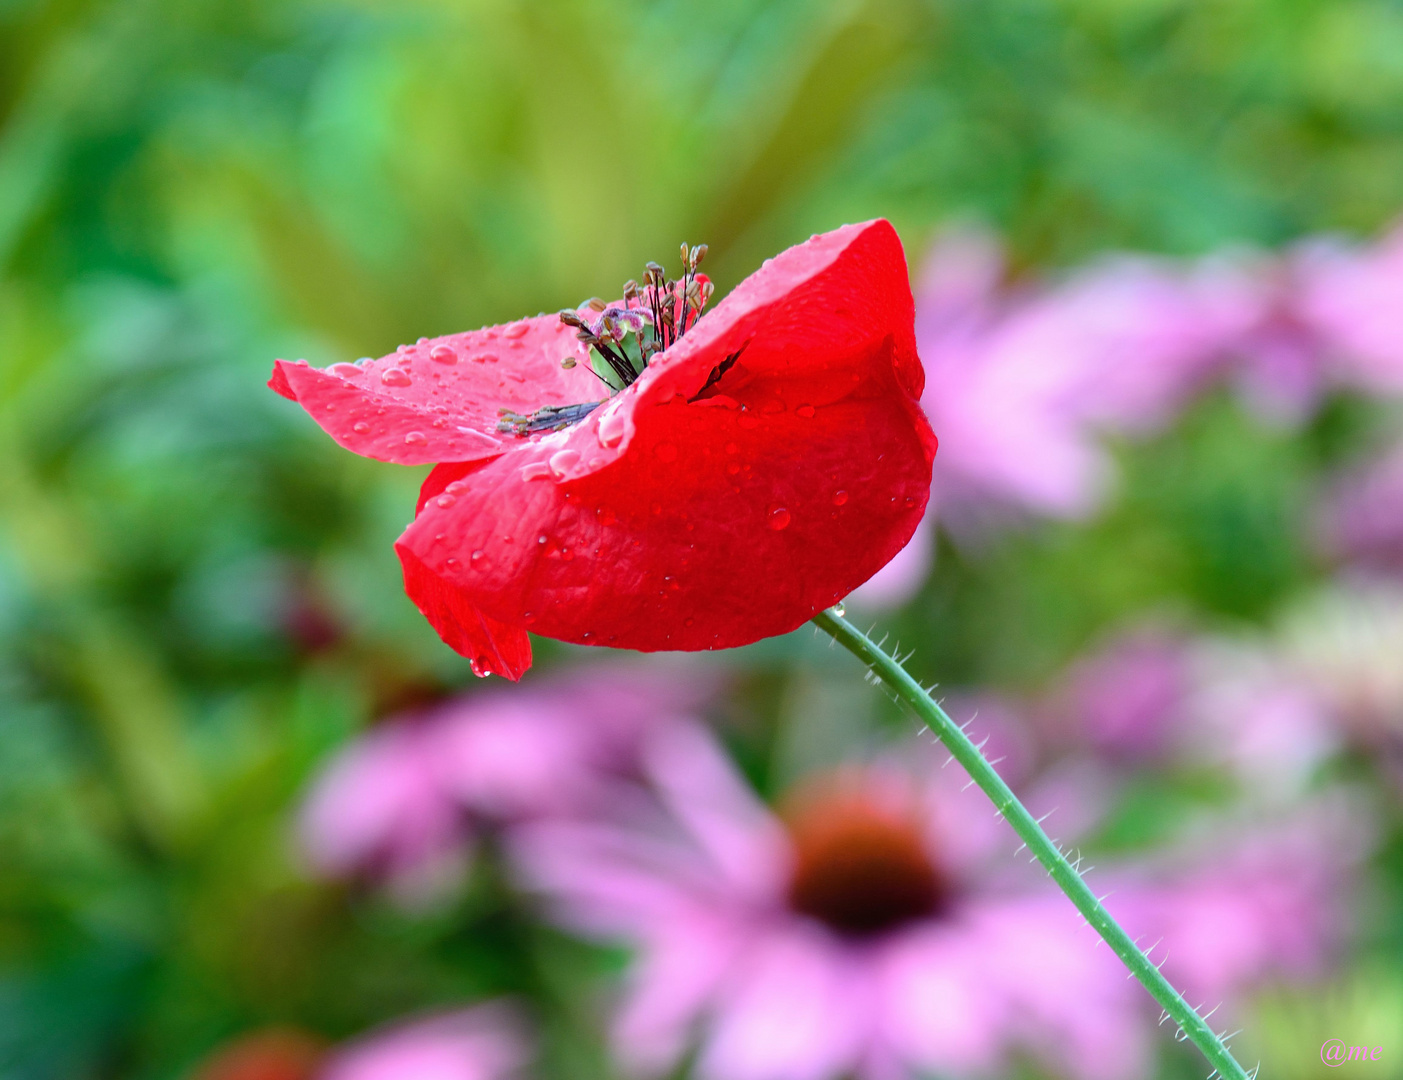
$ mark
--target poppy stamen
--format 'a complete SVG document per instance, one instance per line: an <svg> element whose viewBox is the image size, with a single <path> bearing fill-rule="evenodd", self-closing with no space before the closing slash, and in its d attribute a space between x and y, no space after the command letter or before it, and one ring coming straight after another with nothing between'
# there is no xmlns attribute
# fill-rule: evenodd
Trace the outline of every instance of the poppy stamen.
<svg viewBox="0 0 1403 1080"><path fill-rule="evenodd" d="M707 245L681 245L682 279L669 279L661 264L647 262L642 286L632 279L623 285L623 303L610 305L594 297L583 306L594 316L586 319L578 309L564 309L558 314L562 323L575 329L577 338L590 348L589 368L615 395L636 381L653 357L666 350L696 325L715 289L709 279L697 270L707 251ZM545 406L528 415L501 409L497 430L520 437L560 430L581 420L604 402L599 401L563 406ZM734 362L739 352L717 365L703 389L711 387ZM580 362L572 355L561 360L562 367L573 368Z"/></svg>

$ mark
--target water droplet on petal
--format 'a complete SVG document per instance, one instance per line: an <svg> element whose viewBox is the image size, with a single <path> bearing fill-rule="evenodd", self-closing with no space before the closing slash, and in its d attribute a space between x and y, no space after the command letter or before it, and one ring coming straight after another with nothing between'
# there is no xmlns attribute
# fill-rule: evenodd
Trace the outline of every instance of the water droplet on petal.
<svg viewBox="0 0 1403 1080"><path fill-rule="evenodd" d="M791 521L791 514L786 508L775 506L770 509L767 523L769 528L775 531L779 531L787 528Z"/></svg>
<svg viewBox="0 0 1403 1080"><path fill-rule="evenodd" d="M352 431L357 434L366 434L369 430L369 424L363 421L357 421L352 426Z"/></svg>
<svg viewBox="0 0 1403 1080"><path fill-rule="evenodd" d="M337 363L331 365L325 369L328 373L344 378L351 378L358 377L364 374L364 370L355 364L351 363Z"/></svg>
<svg viewBox="0 0 1403 1080"><path fill-rule="evenodd" d="M545 478L551 475L551 470L549 465L545 462L538 461L527 464L523 467L520 474L523 480L528 481Z"/></svg>
<svg viewBox="0 0 1403 1080"><path fill-rule="evenodd" d="M607 449L617 446L624 436L626 423L622 415L616 410L604 416L600 419L597 431L597 437L600 445Z"/></svg>
<svg viewBox="0 0 1403 1080"><path fill-rule="evenodd" d="M526 334L529 328L529 323L525 320L521 320L507 326L503 331L504 336L511 339L519 338Z"/></svg>
<svg viewBox="0 0 1403 1080"><path fill-rule="evenodd" d="M659 443L654 450L654 454L658 461L665 463L671 462L676 460L678 455L677 447L671 443Z"/></svg>
<svg viewBox="0 0 1403 1080"><path fill-rule="evenodd" d="M471 555L471 560L474 562L479 561L483 557L484 553L482 549L475 549Z"/></svg>
<svg viewBox="0 0 1403 1080"><path fill-rule="evenodd" d="M849 493L845 490L838 490L833 494L832 501L835 506L842 506L849 500Z"/></svg>
<svg viewBox="0 0 1403 1080"><path fill-rule="evenodd" d="M451 346L444 344L440 344L433 347L430 353L430 358L438 363L450 365L456 364L458 357L456 352Z"/></svg>
<svg viewBox="0 0 1403 1080"><path fill-rule="evenodd" d="M840 618L846 615L845 606L841 601L832 606L833 613Z"/></svg>
<svg viewBox="0 0 1403 1080"><path fill-rule="evenodd" d="M537 543L540 545L545 545L548 541L548 536L545 534L540 534L537 538Z"/></svg>
<svg viewBox="0 0 1403 1080"><path fill-rule="evenodd" d="M446 485L445 492L456 495L461 493L469 487L468 483L463 480L455 480Z"/></svg>
<svg viewBox="0 0 1403 1080"><path fill-rule="evenodd" d="M580 456L577 450L571 449L564 449L550 456L548 467L553 476L558 480L564 478L568 472L578 461Z"/></svg>
<svg viewBox="0 0 1403 1080"><path fill-rule="evenodd" d="M416 431L410 431L404 437L404 444L414 446L422 446L427 444L427 438L422 432Z"/></svg>
<svg viewBox="0 0 1403 1080"><path fill-rule="evenodd" d="M391 386L408 386L412 384L412 376L406 371L396 367L389 367L382 371L380 377L383 384Z"/></svg>
<svg viewBox="0 0 1403 1080"><path fill-rule="evenodd" d="M741 466L737 462L732 462L727 465L726 470L729 475L735 475L740 472Z"/></svg>
<svg viewBox="0 0 1403 1080"><path fill-rule="evenodd" d="M454 495L444 493L435 499L435 503L439 508L448 509L456 503L456 499Z"/></svg>
<svg viewBox="0 0 1403 1080"><path fill-rule="evenodd" d="M809 404L802 404L795 409L795 414L802 418L812 418L815 414L815 407Z"/></svg>

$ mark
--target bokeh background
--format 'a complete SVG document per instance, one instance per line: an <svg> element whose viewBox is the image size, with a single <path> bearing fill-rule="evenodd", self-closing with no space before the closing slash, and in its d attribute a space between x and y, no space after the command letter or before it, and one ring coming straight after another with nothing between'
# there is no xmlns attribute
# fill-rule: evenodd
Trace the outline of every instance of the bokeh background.
<svg viewBox="0 0 1403 1080"><path fill-rule="evenodd" d="M924 1050L881 1064L789 1044L805 979L751 1014L747 1050L722 1030L748 991L729 982L685 1018L686 1046L638 1065L639 1028L616 1020L663 917L643 906L630 929L563 912L589 877L550 829L645 827L612 819L649 792L685 818L689 787L638 748L665 726L716 749L712 771L782 809L792 847L814 860L791 795L894 759L934 784L911 721L809 630L720 656L640 660L537 641L538 663L512 705L438 641L404 597L391 543L410 515L421 472L352 458L264 385L274 356L325 364L393 351L397 344L606 296L685 240L702 243L722 295L769 254L846 221L890 217L908 249L940 458L929 528L847 610L893 636L957 714L1002 748L1009 777L1122 895L1126 920L1169 943L1166 972L1223 1005L1243 1057L1279 1078L1324 1075L1326 1039L1383 1047L1372 1076L1403 1074L1403 405L1403 140L1403 6L1392 0L767 0L692 3L310 0L3 0L0 4L0 1077L15 1078L471 1080L725 1074L729 1080L825 1080L847 1076L1202 1076L1133 984L1103 999L1089 961L1042 956L1036 918L1019 950L995 934L955 973ZM1040 878L962 877L941 861L976 830L961 826L931 855L944 899L878 929L954 934L984 908L1043 889ZM468 732L506 708L527 716L453 779L393 733ZM544 761L589 781L590 797L556 806L525 776ZM843 948L874 947L794 896L787 916ZM611 756L561 747L562 731L607 729ZM993 864L1023 865L1000 834Z"/></svg>

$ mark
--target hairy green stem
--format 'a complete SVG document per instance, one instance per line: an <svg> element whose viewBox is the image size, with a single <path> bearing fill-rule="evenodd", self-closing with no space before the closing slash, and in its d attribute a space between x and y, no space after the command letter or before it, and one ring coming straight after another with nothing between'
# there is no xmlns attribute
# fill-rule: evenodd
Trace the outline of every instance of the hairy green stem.
<svg viewBox="0 0 1403 1080"><path fill-rule="evenodd" d="M1203 1018L1182 997L1109 913L1073 866L962 729L895 659L844 619L836 608L816 615L813 622L860 660L927 724L988 797L1082 915L1180 1028L1185 1036L1198 1047L1224 1080L1248 1080L1248 1075Z"/></svg>

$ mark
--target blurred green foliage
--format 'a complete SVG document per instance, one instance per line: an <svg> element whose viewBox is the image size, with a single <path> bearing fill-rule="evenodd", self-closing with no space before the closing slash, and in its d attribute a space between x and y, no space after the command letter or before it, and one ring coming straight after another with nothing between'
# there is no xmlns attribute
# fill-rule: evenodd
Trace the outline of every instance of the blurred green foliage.
<svg viewBox="0 0 1403 1080"><path fill-rule="evenodd" d="M295 1022L334 1038L422 1005L514 990L542 1002L555 1074L600 1072L592 1019L572 988L603 960L531 925L488 873L458 909L421 921L298 878L288 854L287 809L316 761L396 701L468 680L403 597L390 545L412 506L417 474L347 456L263 385L274 355L326 363L603 294L684 239L708 242L722 292L780 247L848 219L892 217L914 261L940 223L972 215L998 227L1025 268L1066 266L1111 246L1191 253L1230 243L1274 244L1322 228L1374 233L1403 203L1403 6L1391 0L833 0L373 2L369 0L0 0L0 985L0 1076L176 1078L221 1038L264 1022ZM1013 685L1036 683L1106 627L1145 605L1176 604L1211 618L1258 620L1312 568L1290 523L1320 464L1300 442L1256 428L1225 402L1207 403L1172 438L1127 452L1126 497L1095 527L1015 537L977 558L942 549L938 577L902 627L932 676ZM792 648L751 650L739 710L764 718L791 677ZM740 731L743 757L762 760L766 739Z"/></svg>

